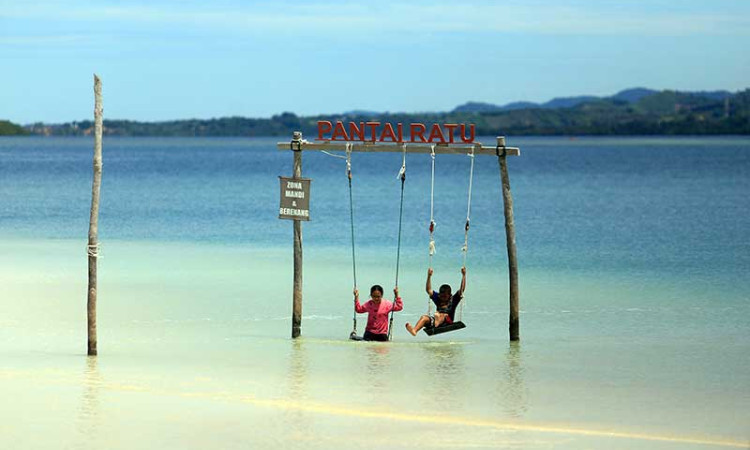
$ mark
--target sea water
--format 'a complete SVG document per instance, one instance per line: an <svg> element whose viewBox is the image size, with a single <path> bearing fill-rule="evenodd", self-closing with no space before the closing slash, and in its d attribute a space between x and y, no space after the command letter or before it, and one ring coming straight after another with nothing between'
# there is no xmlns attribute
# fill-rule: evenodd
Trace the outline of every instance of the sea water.
<svg viewBox="0 0 750 450"><path fill-rule="evenodd" d="M750 201L750 138L508 138L508 145L521 147L521 157L508 157L518 247L521 318L521 343L508 342L508 274L502 199L497 157L476 156L470 208L468 212L469 156L437 155L432 197L430 155L407 154L399 248L401 153L352 154L356 286L364 295L372 284L381 284L390 299L396 279L406 307L394 317L393 343L352 342L354 274L346 161L318 152L303 153L303 176L311 178L311 221L303 223L304 279L302 338L291 340L292 266L292 222L278 219L279 177L292 175L292 152L276 150L277 138L105 138L99 226L98 358L86 358L86 249L92 181L92 138L0 138L0 394L0 446L8 448L287 448L747 448L750 437ZM403 328L429 309L424 287L428 265L434 266L434 284L459 285L466 216L471 216L466 259L468 282L461 317L468 328L434 337L413 337ZM430 210L436 223L436 253L430 262L428 250ZM361 334L367 317L357 316L357 329Z"/></svg>

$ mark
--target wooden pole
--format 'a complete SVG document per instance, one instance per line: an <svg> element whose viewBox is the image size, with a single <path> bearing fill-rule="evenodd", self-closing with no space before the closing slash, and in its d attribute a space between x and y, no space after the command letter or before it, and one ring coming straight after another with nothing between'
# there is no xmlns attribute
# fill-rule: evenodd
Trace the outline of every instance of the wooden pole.
<svg viewBox="0 0 750 450"><path fill-rule="evenodd" d="M506 241L509 265L509 298L510 302L509 329L510 341L516 341L520 340L519 327L519 307L518 284L518 271L514 220L513 215L513 201L510 188L509 175L508 175L505 146L505 137L497 137L497 153L501 175L505 222L506 237Z"/></svg>
<svg viewBox="0 0 750 450"><path fill-rule="evenodd" d="M325 141L309 142L303 139L300 144L301 150L356 152L394 152L403 153L403 143L348 141ZM435 154L470 154L495 156L497 152L496 146L483 146L475 143L467 144L439 144L406 142L406 153L432 154L433 150ZM520 149L516 147L505 147L506 156L520 156ZM276 144L279 151L289 151L289 142L280 142Z"/></svg>
<svg viewBox="0 0 750 450"><path fill-rule="evenodd" d="M293 302L292 329L292 338L298 338L300 335L302 312L302 285L303 263L302 240L302 224L300 220L293 220L294 240L294 267ZM294 132L291 145L294 155L293 178L301 178L302 174L302 153L301 148L302 136L302 132Z"/></svg>
<svg viewBox="0 0 750 450"><path fill-rule="evenodd" d="M90 224L88 236L88 287L87 306L88 328L88 355L93 356L97 355L97 328L96 319L97 285L98 233L98 221L102 166L102 136L103 126L102 119L103 111L102 106L101 81L98 76L94 75L95 108L94 113L95 118L92 199L90 215Z"/></svg>

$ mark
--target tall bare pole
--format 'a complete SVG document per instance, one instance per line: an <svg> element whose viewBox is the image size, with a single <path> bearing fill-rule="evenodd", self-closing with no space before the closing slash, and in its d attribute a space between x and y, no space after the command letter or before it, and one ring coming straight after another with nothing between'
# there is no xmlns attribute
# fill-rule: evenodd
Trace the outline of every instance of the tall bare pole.
<svg viewBox="0 0 750 450"><path fill-rule="evenodd" d="M95 106L94 113L95 120L94 131L93 183L92 188L92 199L90 215L90 224L88 236L88 289L87 306L88 328L88 355L93 356L97 355L97 335L96 314L97 292L97 263L99 246L98 241L98 222L102 166L102 146L103 116L101 85L99 77L95 74L94 79Z"/></svg>
<svg viewBox="0 0 750 450"><path fill-rule="evenodd" d="M300 220L293 220L294 240L294 267L293 302L292 331L292 338L296 338L300 336L302 312L302 293L303 288L302 284L303 266L302 239L302 224ZM302 153L301 148L302 136L301 132L294 132L291 145L294 155L293 178L301 178L302 174Z"/></svg>
<svg viewBox="0 0 750 450"><path fill-rule="evenodd" d="M506 242L509 265L509 299L510 303L509 324L509 333L511 342L520 340L519 321L518 270L514 221L513 214L513 204L507 167L505 141L505 137L497 137L497 153L501 175L505 222L506 238Z"/></svg>

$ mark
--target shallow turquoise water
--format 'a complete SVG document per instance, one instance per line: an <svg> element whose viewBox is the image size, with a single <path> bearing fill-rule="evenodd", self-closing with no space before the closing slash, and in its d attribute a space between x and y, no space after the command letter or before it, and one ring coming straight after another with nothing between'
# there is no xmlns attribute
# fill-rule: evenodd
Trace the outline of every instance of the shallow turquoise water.
<svg viewBox="0 0 750 450"><path fill-rule="evenodd" d="M429 213L429 157L409 157L400 286L406 309L397 315L393 344L350 343L352 281L344 167L342 161L322 155L305 155L304 174L313 178L313 222L304 224L305 282L302 339L291 341L292 223L276 219L278 176L290 174L291 157L272 146L276 139L106 139L100 234L104 249L99 270L99 358L85 358L86 239L91 178L90 139L0 139L0 305L0 394L17 400L0 406L0 442L3 446L49 448L217 447L330 447L713 448L747 446L750 418L749 248L750 140L737 138L699 139L517 139L523 155L510 161L520 263L522 344L513 347L507 340L507 275L497 163L491 158L478 162L472 210L465 330L435 338L409 336L402 326L425 312L424 283ZM354 161L359 284L393 287L400 155L361 155ZM438 159L436 282L458 283L466 203L467 161L462 156ZM387 430L376 434L366 432L376 423ZM436 433L445 435L439 446L428 438Z"/></svg>

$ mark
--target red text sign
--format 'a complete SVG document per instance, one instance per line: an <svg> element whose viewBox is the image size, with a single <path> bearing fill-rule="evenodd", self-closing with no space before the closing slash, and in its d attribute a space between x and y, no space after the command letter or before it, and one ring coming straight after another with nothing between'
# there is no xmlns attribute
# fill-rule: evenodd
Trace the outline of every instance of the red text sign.
<svg viewBox="0 0 750 450"><path fill-rule="evenodd" d="M443 144L464 143L473 143L475 138L475 124L433 124L429 128L421 123L411 123L408 127L408 140L404 140L404 127L402 123L397 123L395 127L390 123L383 123L375 121L363 122L350 122L346 125L341 121L336 121L334 125L329 121L318 121L318 135L316 140L335 141L389 142L400 143L406 142L419 143L439 143Z"/></svg>

